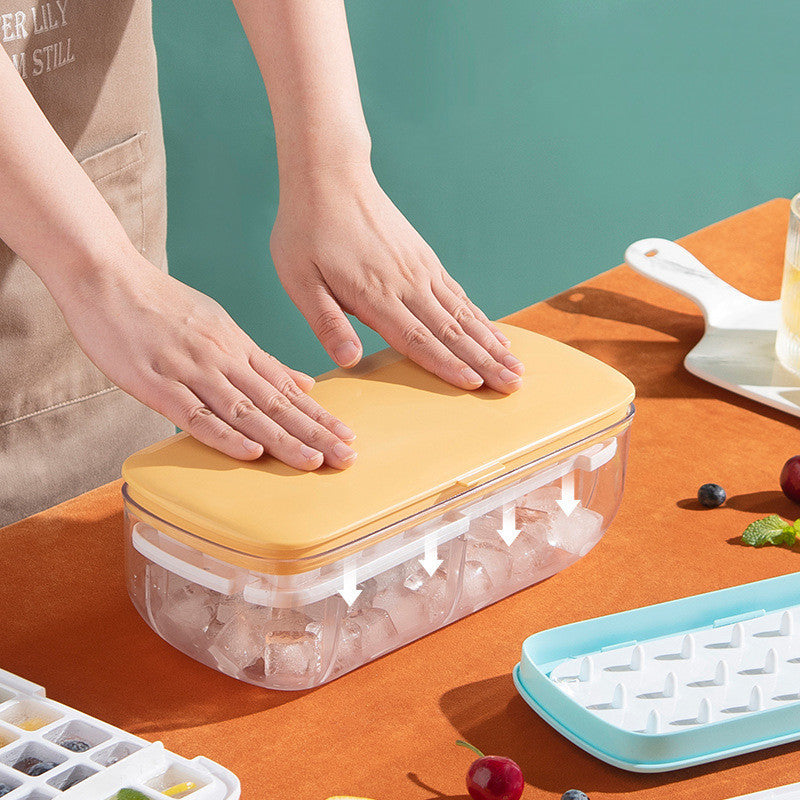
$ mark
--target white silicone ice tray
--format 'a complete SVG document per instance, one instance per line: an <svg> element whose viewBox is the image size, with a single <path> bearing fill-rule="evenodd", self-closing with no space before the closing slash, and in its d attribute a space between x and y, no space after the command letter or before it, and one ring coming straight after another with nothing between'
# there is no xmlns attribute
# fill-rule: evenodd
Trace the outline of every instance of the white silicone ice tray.
<svg viewBox="0 0 800 800"><path fill-rule="evenodd" d="M551 672L551 679L576 702L613 725L628 731L655 734L682 728L700 726L798 702L800 698L800 653L797 630L800 619L800 605L785 610L692 633L655 639L592 654L562 662Z"/></svg>
<svg viewBox="0 0 800 800"><path fill-rule="evenodd" d="M161 791L189 782L195 787L172 797L190 800L237 800L241 797L239 780L234 774L206 758L198 757L190 760L169 752L160 742L150 743L67 706L48 699L43 688L0 669L0 785L12 790L0 794L5 800L47 800L54 798L69 800L114 800L119 790L125 788L135 789L151 800L164 800L169 796ZM26 757L56 763L55 767L38 776L31 776L13 766ZM58 744L68 739L77 739L89 745L87 750L77 753ZM43 723L34 730L25 730L32 724Z"/></svg>

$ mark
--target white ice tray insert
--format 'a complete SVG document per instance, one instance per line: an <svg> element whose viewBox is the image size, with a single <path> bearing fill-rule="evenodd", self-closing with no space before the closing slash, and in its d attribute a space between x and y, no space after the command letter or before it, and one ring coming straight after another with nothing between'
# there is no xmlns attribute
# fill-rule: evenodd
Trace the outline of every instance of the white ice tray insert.
<svg viewBox="0 0 800 800"><path fill-rule="evenodd" d="M574 700L612 725L627 731L657 734L711 723L776 707L800 703L800 609L800 605L771 613L757 612L744 618L721 621L710 627L688 633L618 646L562 662L550 674L551 680Z"/></svg>
<svg viewBox="0 0 800 800"><path fill-rule="evenodd" d="M190 760L167 751L160 742L150 743L67 706L47 699L43 688L0 669L0 796L6 800L47 800L54 798L69 800L115 800L119 790L125 788L135 789L150 800L163 800L168 797L192 800L239 800L240 786L236 776L210 760L200 757ZM30 775L25 772L26 758L57 765L38 775ZM81 752L75 752L62 745L71 739L89 746ZM182 792L167 795L163 791L187 783L191 784Z"/></svg>

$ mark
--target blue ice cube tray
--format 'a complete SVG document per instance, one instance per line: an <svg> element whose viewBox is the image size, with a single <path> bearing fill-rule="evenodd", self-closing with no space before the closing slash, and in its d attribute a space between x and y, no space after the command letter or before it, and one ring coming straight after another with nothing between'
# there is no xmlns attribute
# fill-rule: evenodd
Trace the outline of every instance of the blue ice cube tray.
<svg viewBox="0 0 800 800"><path fill-rule="evenodd" d="M554 628L530 636L523 644L521 660L512 673L519 693L538 715L572 742L607 763L635 772L662 772L714 761L800 739L800 573L748 584Z"/></svg>
<svg viewBox="0 0 800 800"><path fill-rule="evenodd" d="M170 752L159 742L151 743L47 698L44 688L0 669L0 785L12 790L1 795L4 800L114 800L119 790L125 788L135 789L150 800L168 800L164 790L189 782L194 787L176 796L182 800L240 800L239 779L232 773L209 759L198 757L190 760ZM57 765L38 776L30 776L14 766L28 757ZM63 746L63 741L79 740L89 747L78 754ZM25 730L35 721L36 730Z"/></svg>

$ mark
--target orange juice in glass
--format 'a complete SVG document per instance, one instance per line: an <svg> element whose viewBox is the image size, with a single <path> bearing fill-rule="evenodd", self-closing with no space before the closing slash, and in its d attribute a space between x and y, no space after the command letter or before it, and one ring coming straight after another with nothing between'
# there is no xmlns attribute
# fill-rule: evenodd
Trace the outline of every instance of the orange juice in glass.
<svg viewBox="0 0 800 800"><path fill-rule="evenodd" d="M784 272L781 293L781 315L776 342L776 350L779 361L787 369L800 377L800 193L792 199L789 226L786 245Z"/></svg>

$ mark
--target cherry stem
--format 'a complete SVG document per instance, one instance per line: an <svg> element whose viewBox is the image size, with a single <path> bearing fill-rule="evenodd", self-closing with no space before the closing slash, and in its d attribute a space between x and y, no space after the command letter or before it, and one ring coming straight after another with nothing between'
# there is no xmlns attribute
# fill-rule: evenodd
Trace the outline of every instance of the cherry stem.
<svg viewBox="0 0 800 800"><path fill-rule="evenodd" d="M485 757L484 753L477 748L471 744L463 740L457 740L456 745L465 747L469 749L475 753L480 759Z"/></svg>

